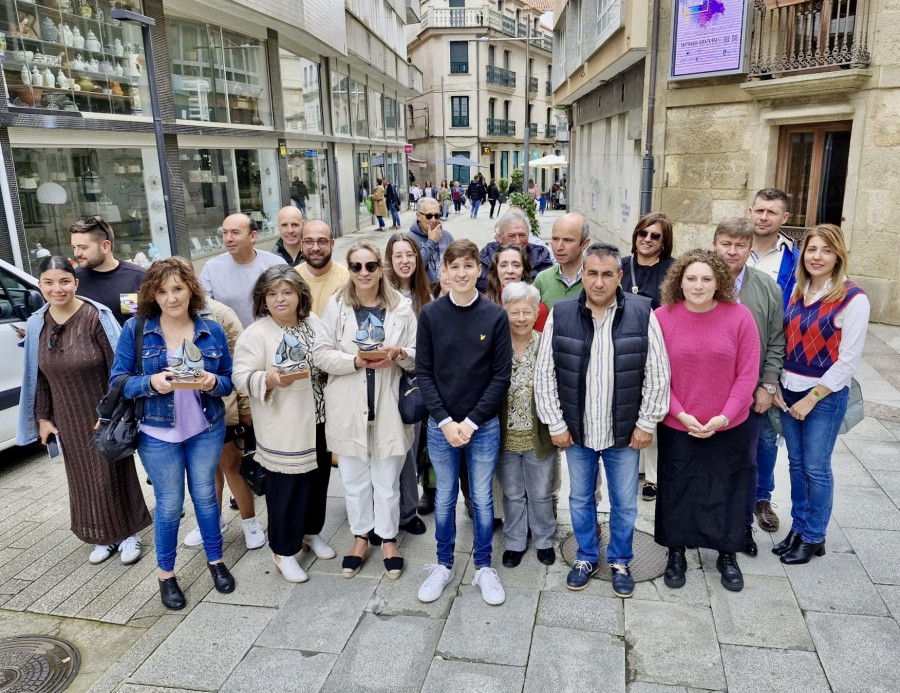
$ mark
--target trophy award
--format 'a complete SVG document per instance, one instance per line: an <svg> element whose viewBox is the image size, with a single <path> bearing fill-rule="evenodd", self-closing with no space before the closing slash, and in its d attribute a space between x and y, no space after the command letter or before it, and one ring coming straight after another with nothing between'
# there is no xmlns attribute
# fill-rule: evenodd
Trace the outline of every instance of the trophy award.
<svg viewBox="0 0 900 693"><path fill-rule="evenodd" d="M275 353L275 364L280 373L280 377L282 385L288 385L300 379L309 378L310 370L306 351L295 336L286 331Z"/></svg>
<svg viewBox="0 0 900 693"><path fill-rule="evenodd" d="M358 357L365 361L377 361L387 359L387 352L382 349L385 333L383 324L379 318L370 313L363 323L358 328L354 342L359 348Z"/></svg>
<svg viewBox="0 0 900 693"><path fill-rule="evenodd" d="M173 355L170 361L170 366L164 369L173 374L171 385L173 389L186 389L197 390L201 389L201 382L205 373L202 353L189 339L185 339L182 345Z"/></svg>

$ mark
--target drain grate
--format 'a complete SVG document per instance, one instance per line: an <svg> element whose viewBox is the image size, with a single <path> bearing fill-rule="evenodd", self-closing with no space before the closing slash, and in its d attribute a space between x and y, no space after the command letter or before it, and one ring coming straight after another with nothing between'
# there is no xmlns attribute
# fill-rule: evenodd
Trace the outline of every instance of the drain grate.
<svg viewBox="0 0 900 693"><path fill-rule="evenodd" d="M635 530L633 544L634 557L630 565L632 576L636 583L656 579L664 573L667 560L667 548L658 545L650 534ZM574 565L576 559L577 543L574 534L567 537L561 544L561 553L564 560L570 565ZM609 523L602 523L602 535L599 553L601 561L605 561L609 532ZM602 569L594 577L606 581L611 581L610 571Z"/></svg>
<svg viewBox="0 0 900 693"><path fill-rule="evenodd" d="M67 689L74 679L80 667L80 654L72 644L58 638L36 635L27 635L0 639L0 693L59 693Z"/></svg>

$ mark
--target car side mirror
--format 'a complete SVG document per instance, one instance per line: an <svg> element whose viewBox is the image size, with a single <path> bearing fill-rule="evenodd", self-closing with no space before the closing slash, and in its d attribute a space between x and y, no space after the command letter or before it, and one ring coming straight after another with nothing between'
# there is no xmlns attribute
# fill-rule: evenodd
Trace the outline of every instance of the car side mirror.
<svg viewBox="0 0 900 693"><path fill-rule="evenodd" d="M24 302L20 305L15 305L13 309L16 316L19 320L25 321L45 303L44 299L41 293L37 290L31 289L24 294Z"/></svg>

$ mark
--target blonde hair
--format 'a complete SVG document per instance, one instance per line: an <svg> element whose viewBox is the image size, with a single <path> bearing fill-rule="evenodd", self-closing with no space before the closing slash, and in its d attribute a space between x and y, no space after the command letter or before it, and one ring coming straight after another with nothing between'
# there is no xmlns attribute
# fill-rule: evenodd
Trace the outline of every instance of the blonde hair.
<svg viewBox="0 0 900 693"><path fill-rule="evenodd" d="M801 245L799 259L796 269L796 283L792 293L792 299L800 299L811 278L809 273L805 266L804 255L812 238L819 237L829 246L836 256L836 261L830 279L832 283L830 290L821 300L825 304L843 299L846 292L844 281L847 270L849 257L843 233L840 227L832 224L820 224L809 228L806 232Z"/></svg>
<svg viewBox="0 0 900 693"><path fill-rule="evenodd" d="M403 297L391 284L387 279L382 255L379 249L373 244L367 241L359 241L351 246L347 251L346 258L348 265L352 254L360 250L366 250L373 254L382 269L382 275L379 281L378 296L381 305L387 310L393 311L397 308ZM356 287L353 281L352 273L345 284L335 294L338 300L348 304L356 310L362 307L356 292Z"/></svg>

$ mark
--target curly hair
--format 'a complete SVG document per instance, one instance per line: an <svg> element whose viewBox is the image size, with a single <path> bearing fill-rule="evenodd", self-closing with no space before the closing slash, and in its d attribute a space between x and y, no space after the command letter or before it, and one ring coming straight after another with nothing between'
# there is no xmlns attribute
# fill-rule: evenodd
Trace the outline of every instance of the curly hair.
<svg viewBox="0 0 900 693"><path fill-rule="evenodd" d="M297 317L298 321L303 321L310 315L312 304L312 297L311 292L307 284L298 272L289 265L285 264L268 267L260 276L253 287L251 297L254 318L260 318L271 314L266 302L267 293L283 282L287 283L298 296Z"/></svg>
<svg viewBox="0 0 900 693"><path fill-rule="evenodd" d="M498 247L491 261L488 272L487 288L485 294L487 299L500 305L502 288L500 282L498 270L499 258L502 253L508 251L516 251L520 254L523 270L523 275L521 280L529 284L533 283L533 279L531 275L531 262L528 253L520 246L516 244L506 244Z"/></svg>
<svg viewBox="0 0 900 693"><path fill-rule="evenodd" d="M735 285L729 266L714 251L697 248L686 252L680 256L668 271L661 285L660 292L660 304L669 306L685 300L682 288L683 277L688 267L694 263L702 263L707 265L712 269L716 282L716 290L714 294L714 299L720 302L730 304L735 303L734 291Z"/></svg>
<svg viewBox="0 0 900 693"><path fill-rule="evenodd" d="M156 296L162 286L170 277L174 277L186 285L191 294L188 311L192 317L197 315L205 308L206 297L203 289L190 263L184 257L175 256L154 262L148 270L143 281L138 290L138 315L147 318L159 317L161 310L156 300Z"/></svg>

